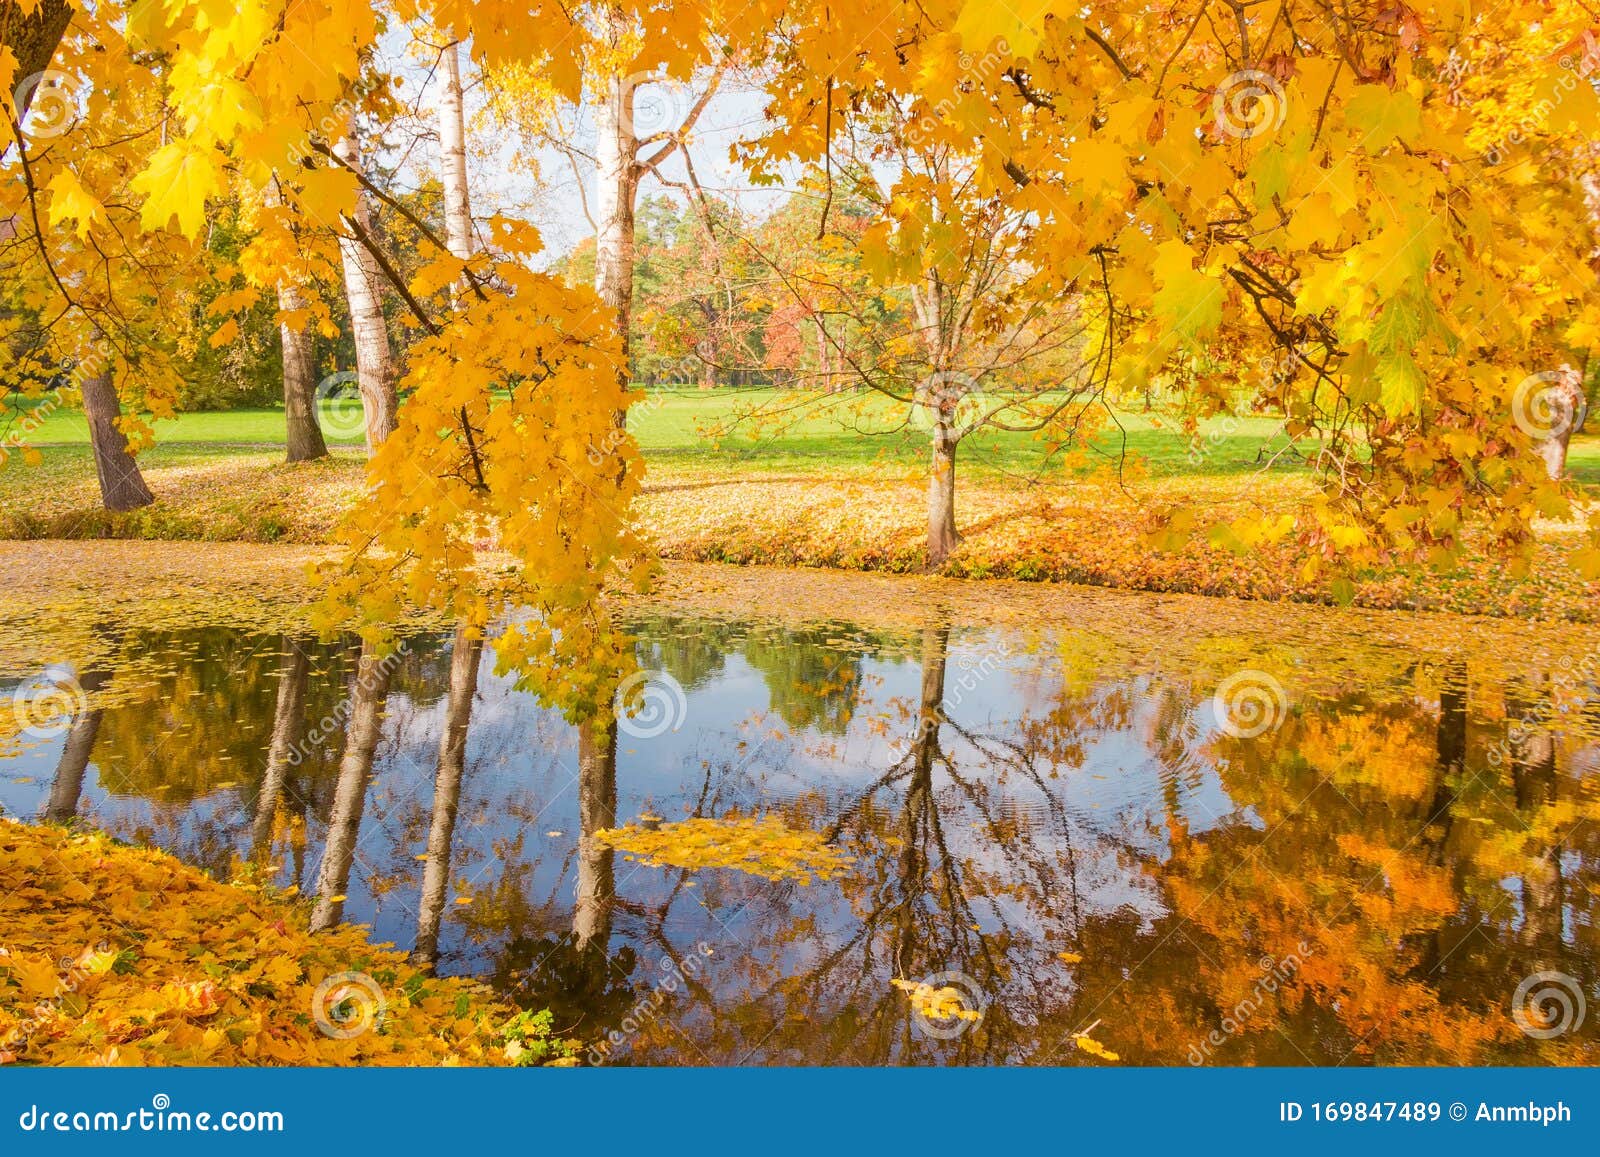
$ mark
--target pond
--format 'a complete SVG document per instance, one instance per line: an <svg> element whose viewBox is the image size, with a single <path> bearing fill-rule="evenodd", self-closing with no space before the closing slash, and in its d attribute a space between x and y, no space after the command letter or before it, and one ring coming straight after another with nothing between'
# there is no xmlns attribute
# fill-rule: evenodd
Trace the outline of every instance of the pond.
<svg viewBox="0 0 1600 1157"><path fill-rule="evenodd" d="M1194 1064L1593 1063L1597 1041L1595 913L1600 904L1600 716L1589 652L1527 646L1502 663L1473 650L1360 639L1330 617L1328 631L1257 628L1223 619L1202 646L1157 619L1114 628L1073 618L878 626L643 609L631 619L644 692L616 725L574 726L495 671L495 659L443 634L411 633L393 659L360 663L360 644L221 625L125 630L91 658L59 657L88 695L73 712L0 759L0 806L9 815L92 825L226 876L250 866L315 901L317 919L355 921L449 973L478 976L524 1007L553 1009L558 1029L595 1044L588 1059L605 1064ZM641 854L605 829L664 836L713 820L707 856L751 832L783 832L783 847L827 851L834 870L754 872ZM56 676L17 668L0 685L6 701Z"/></svg>

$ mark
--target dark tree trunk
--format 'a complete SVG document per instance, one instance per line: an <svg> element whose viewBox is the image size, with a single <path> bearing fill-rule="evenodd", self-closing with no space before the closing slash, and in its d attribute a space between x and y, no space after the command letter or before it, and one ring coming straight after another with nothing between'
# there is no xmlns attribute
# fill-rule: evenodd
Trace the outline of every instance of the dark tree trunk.
<svg viewBox="0 0 1600 1157"><path fill-rule="evenodd" d="M342 918L345 894L349 883L375 752L382 733L382 716L393 671L393 658L378 659L371 644L363 644L351 698L351 708L322 860L318 872L315 903L310 920L312 932L334 927Z"/></svg>
<svg viewBox="0 0 1600 1157"><path fill-rule="evenodd" d="M144 480L135 458L129 451L127 440L117 424L122 413L109 368L83 380L81 387L83 404L89 425L93 452L104 508L114 512L130 511L150 504L155 500Z"/></svg>
<svg viewBox="0 0 1600 1157"><path fill-rule="evenodd" d="M603 953L609 940L614 893L614 851L593 838L595 831L616 825L616 791L617 727L614 719L602 717L579 723L579 788L580 834L578 858L577 898L573 923L575 947L581 952L596 950Z"/></svg>
<svg viewBox="0 0 1600 1157"><path fill-rule="evenodd" d="M102 708L92 706L73 718L57 767L43 818L50 823L67 823L76 817L85 775L98 734L102 716ZM104 672L87 672L78 682L85 695L92 695L105 684L106 676Z"/></svg>
<svg viewBox="0 0 1600 1157"><path fill-rule="evenodd" d="M67 0L44 0L30 13L24 15L21 6L9 0L0 0L0 45L11 50L18 62L15 80L19 84L48 67L71 19L72 9ZM34 91L34 85L22 86L24 104L17 111L19 118L26 112Z"/></svg>
<svg viewBox="0 0 1600 1157"><path fill-rule="evenodd" d="M252 826L251 857L262 861L270 850L272 833L291 761L290 756L304 729L304 708L309 682L310 661L305 649L288 635L281 640L286 652L279 676L274 720L263 781Z"/></svg>
<svg viewBox="0 0 1600 1157"><path fill-rule="evenodd" d="M934 430L932 457L928 487L928 552L930 570L942 566L961 541L955 520L956 452L958 442L953 432L941 422Z"/></svg>
<svg viewBox="0 0 1600 1157"><path fill-rule="evenodd" d="M329 453L315 411L316 369L312 333L308 325L297 330L284 323L280 328L282 351L283 389L286 425L286 460L291 463L327 457ZM279 292L280 310L295 311L304 308L304 298L295 287L283 287Z"/></svg>
<svg viewBox="0 0 1600 1157"><path fill-rule="evenodd" d="M440 741L426 859L424 868L417 937L410 959L429 970L436 964L452 854L453 831L456 823L472 705L476 690L483 645L482 638L470 638L464 628L458 626L454 639L444 733Z"/></svg>

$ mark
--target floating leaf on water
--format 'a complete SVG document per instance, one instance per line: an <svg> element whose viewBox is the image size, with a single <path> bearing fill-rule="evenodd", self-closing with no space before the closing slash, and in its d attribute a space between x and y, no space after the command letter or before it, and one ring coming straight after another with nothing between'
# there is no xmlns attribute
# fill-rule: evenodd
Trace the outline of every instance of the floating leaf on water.
<svg viewBox="0 0 1600 1157"><path fill-rule="evenodd" d="M699 817L668 823L647 815L637 824L615 829L601 829L593 835L597 841L624 852L644 865L690 869L731 868L772 880L788 880L808 885L814 877L826 881L849 866L854 859L827 843L820 834L806 829L792 829L778 816L752 817L733 815L719 819Z"/></svg>

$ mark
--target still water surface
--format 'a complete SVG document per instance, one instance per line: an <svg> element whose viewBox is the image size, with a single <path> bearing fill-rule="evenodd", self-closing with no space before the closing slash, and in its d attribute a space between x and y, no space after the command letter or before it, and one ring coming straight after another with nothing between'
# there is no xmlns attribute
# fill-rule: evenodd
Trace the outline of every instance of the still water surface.
<svg viewBox="0 0 1600 1157"><path fill-rule="evenodd" d="M1473 657L1376 653L1370 664L1323 673L1317 645L1240 646L1212 671L1110 653L1064 627L1027 633L954 624L896 631L646 616L634 623L641 667L653 673L643 713L618 728L576 728L498 675L485 652L474 697L451 699L452 638L417 635L378 681L357 678L359 646L216 628L145 633L127 644L139 671L78 670L93 702L63 731L0 762L0 805L8 815L91 824L225 876L254 857L338 918L372 925L376 938L435 957L441 973L478 975L523 1006L553 1008L558 1030L607 1045L611 1064L1107 1063L1074 1044L1082 1033L1131 1064L1595 1063L1600 1033L1595 914L1600 886L1600 731L1585 667L1524 663L1503 673ZM603 827L767 815L821 834L854 861L830 881L766 880L738 870L649 867L589 837ZM978 1019L921 1021L899 979L954 987ZM1571 1015L1555 1035L1555 1004L1514 1020L1518 986L1539 972L1561 976ZM453 725L466 744L454 816L439 782L441 739ZM369 760L356 737L363 708L382 715ZM439 870L439 829L449 836L448 871ZM277 733L280 777L266 770Z"/></svg>

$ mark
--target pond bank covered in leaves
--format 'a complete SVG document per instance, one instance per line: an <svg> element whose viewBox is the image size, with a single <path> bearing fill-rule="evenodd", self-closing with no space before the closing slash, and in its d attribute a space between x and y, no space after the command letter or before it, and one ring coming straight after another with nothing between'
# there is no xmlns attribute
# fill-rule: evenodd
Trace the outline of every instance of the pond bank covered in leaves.
<svg viewBox="0 0 1600 1157"><path fill-rule="evenodd" d="M478 982L427 977L390 946L371 944L359 925L311 934L303 905L286 895L245 884L220 882L158 850L121 846L106 835L0 820L0 1062L54 1065L404 1065L507 1064L563 1049L542 1037L523 1043L525 1025Z"/></svg>
<svg viewBox="0 0 1600 1157"><path fill-rule="evenodd" d="M1181 542L1164 533L1161 511L1188 510L1211 522L1289 508L1306 499L1311 484L1302 476L1181 476L1147 481L1132 493L1100 482L1061 480L1030 484L978 476L964 482L958 512L964 543L939 573L947 577L1066 583L1131 590L1326 604L1337 601L1325 577L1303 578L1304 555L1292 543L1262 544L1238 554L1197 537ZM714 469L652 464L636 507L637 522L661 556L671 560L916 574L926 567L921 476L839 469L822 474ZM287 467L271 452L210 454L184 449L157 453L145 471L159 501L147 509L115 516L98 509L93 472L79 457L57 454L32 471L0 474L0 537L23 540L96 538L322 545L362 487L363 461L347 456ZM1358 577L1350 593L1356 606L1587 622L1600 618L1600 584L1584 583L1566 560L1581 538L1574 527L1543 525L1531 573L1518 577L1498 557L1472 557L1450 574L1410 566Z"/></svg>

